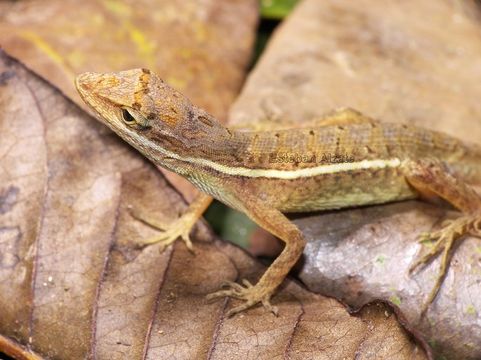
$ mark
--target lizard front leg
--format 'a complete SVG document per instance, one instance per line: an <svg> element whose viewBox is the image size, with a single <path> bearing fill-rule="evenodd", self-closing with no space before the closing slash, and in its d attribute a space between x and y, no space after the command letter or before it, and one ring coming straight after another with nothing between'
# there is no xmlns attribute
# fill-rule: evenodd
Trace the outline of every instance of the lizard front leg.
<svg viewBox="0 0 481 360"><path fill-rule="evenodd" d="M141 242L142 245L147 245L157 243L161 243L165 247L169 245L180 237L185 243L189 250L193 249L192 243L189 235L193 227L204 212L211 203L213 199L212 197L204 193L200 193L189 206L187 210L177 219L170 224L164 223L160 220L154 219L150 216L142 213L137 209L132 209L131 214L133 217L162 232L151 238Z"/></svg>
<svg viewBox="0 0 481 360"><path fill-rule="evenodd" d="M255 285L250 284L246 279L242 281L243 285L231 282L226 282L227 289L218 291L207 296L210 299L227 296L242 300L245 302L236 307L229 310L227 314L228 317L245 310L259 303L261 303L268 310L277 315L278 309L270 304L270 300L276 289L283 281L291 269L301 256L306 243L302 233L297 227L279 211L264 204L258 199L243 196L242 205L244 211L253 221L286 243L282 252L270 266Z"/></svg>
<svg viewBox="0 0 481 360"><path fill-rule="evenodd" d="M444 164L436 161L425 160L407 163L404 169L407 181L422 195L430 196L435 195L440 197L447 201L463 213L453 220L444 221L440 230L425 234L421 237L421 241L430 240L435 242L432 248L412 265L410 273L419 266L428 262L442 252L441 266L434 286L430 293L421 313L424 314L437 295L447 272L447 268L452 254L454 243L468 234L481 238L481 198L474 189L469 186L460 179L451 174Z"/></svg>

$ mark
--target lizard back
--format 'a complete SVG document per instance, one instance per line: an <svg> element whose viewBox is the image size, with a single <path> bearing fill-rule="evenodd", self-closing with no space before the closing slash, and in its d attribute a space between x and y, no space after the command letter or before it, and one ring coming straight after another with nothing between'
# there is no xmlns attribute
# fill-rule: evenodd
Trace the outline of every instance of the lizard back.
<svg viewBox="0 0 481 360"><path fill-rule="evenodd" d="M201 168L191 180L203 190L233 206L219 191L218 178L227 177L234 178L240 186L283 211L307 211L340 208L349 206L381 203L414 198L418 195L405 181L402 168L404 162L416 159L439 159L453 171L473 183L481 182L481 151L479 146L466 144L449 135L417 127L371 121L356 124L320 126L308 128L261 132L238 132L226 137L221 141L203 145L196 151L204 151L202 158L211 161L197 164ZM279 187L284 189L281 193Z"/></svg>

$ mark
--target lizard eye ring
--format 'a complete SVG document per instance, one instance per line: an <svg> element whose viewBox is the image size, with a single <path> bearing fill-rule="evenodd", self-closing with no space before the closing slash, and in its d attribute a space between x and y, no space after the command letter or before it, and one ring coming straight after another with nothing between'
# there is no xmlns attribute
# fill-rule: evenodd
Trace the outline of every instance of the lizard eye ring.
<svg viewBox="0 0 481 360"><path fill-rule="evenodd" d="M136 122L137 122L135 118L127 109L123 108L121 111L122 118L125 124L130 125L136 124Z"/></svg>

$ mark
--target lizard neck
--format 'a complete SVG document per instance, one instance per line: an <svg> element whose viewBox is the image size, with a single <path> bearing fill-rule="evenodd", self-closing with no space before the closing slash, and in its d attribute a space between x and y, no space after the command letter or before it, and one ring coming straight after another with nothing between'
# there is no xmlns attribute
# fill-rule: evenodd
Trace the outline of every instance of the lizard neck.
<svg viewBox="0 0 481 360"><path fill-rule="evenodd" d="M241 132L231 130L225 127L207 113L195 109L184 121L180 122L168 133L159 130L151 132L146 138L145 147L137 147L143 154L156 164L167 168L186 177L196 173L199 168L205 168L205 162L211 162L228 164L239 161L240 151L248 141L247 137Z"/></svg>

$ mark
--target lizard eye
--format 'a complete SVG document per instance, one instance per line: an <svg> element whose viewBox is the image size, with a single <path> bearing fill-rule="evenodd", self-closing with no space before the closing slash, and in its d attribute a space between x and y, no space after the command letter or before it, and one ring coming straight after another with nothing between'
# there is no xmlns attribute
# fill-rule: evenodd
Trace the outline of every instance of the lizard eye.
<svg viewBox="0 0 481 360"><path fill-rule="evenodd" d="M122 118L125 124L130 125L132 125L136 123L136 119L134 117L127 109L123 108L121 111Z"/></svg>
<svg viewBox="0 0 481 360"><path fill-rule="evenodd" d="M139 130L142 129L147 129L151 127L150 122L140 111L130 108L126 107L122 107L124 108L121 108L121 115L123 122L127 125L131 127L133 127Z"/></svg>

